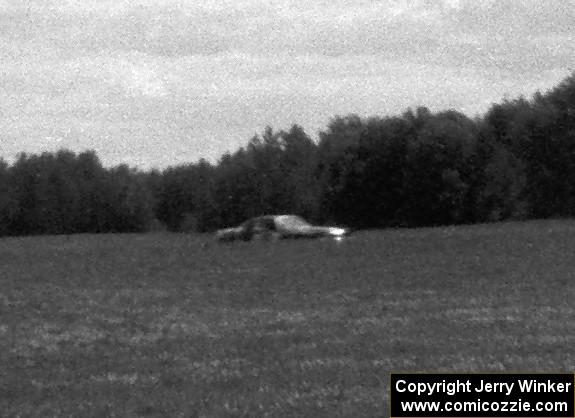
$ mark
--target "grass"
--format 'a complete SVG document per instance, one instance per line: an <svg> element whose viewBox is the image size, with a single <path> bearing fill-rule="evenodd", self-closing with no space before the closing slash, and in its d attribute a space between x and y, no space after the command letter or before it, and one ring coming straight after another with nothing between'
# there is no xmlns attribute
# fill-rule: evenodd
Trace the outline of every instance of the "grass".
<svg viewBox="0 0 575 418"><path fill-rule="evenodd" d="M297 241L238 243L220 246L205 236L161 234L141 235L90 235L7 238L0 240L0 416L42 417L89 416L143 417L282 416L388 416L388 379L390 371L571 371L575 369L575 256L575 221L546 221L408 230L361 232L347 241Z"/></svg>

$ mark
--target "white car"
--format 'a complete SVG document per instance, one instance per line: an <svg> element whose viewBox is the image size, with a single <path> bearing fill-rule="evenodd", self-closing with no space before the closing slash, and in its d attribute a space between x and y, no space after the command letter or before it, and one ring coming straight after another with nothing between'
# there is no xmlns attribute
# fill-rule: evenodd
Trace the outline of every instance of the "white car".
<svg viewBox="0 0 575 418"><path fill-rule="evenodd" d="M300 217L295 215L266 215L252 218L236 227L221 229L216 232L216 239L219 241L230 241L241 240L248 241L254 239L263 239L274 240L288 238L309 238L330 237L341 239L351 232L346 228L327 226L315 226L310 224Z"/></svg>

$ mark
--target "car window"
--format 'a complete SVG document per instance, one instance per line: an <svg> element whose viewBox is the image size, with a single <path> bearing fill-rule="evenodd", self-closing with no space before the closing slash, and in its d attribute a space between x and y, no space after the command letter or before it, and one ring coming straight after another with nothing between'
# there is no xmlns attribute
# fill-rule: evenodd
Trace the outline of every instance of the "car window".
<svg viewBox="0 0 575 418"><path fill-rule="evenodd" d="M272 231L275 230L275 223L273 218L269 218L267 217L265 218L260 218L260 228L263 229Z"/></svg>
<svg viewBox="0 0 575 418"><path fill-rule="evenodd" d="M261 232L262 231L275 231L275 225L273 217L259 217L257 218L253 218L249 220L244 223L244 229L251 231Z"/></svg>

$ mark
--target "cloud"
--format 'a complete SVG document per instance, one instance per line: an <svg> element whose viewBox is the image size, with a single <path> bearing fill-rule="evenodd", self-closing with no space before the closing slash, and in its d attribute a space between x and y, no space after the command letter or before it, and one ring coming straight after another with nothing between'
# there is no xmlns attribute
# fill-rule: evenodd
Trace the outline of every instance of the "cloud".
<svg viewBox="0 0 575 418"><path fill-rule="evenodd" d="M0 104L3 151L8 154L66 146L74 149L95 148L107 164L128 160L144 165L164 165L220 155L223 151L236 148L269 123L277 129L299 122L312 134L325 126L331 116L353 112L366 115L398 113L408 106L425 105L437 110L452 107L475 115L506 94L514 96L550 87L566 75L575 55L574 37L575 3L556 0L441 0L315 0L214 0L207 2L176 0L0 0L0 69L4 96Z"/></svg>
<svg viewBox="0 0 575 418"><path fill-rule="evenodd" d="M487 1L455 0L432 1L428 0L346 1L261 0L199 2L175 0L105 1L37 0L24 3L16 0L4 3L12 4L12 15L2 21L6 36L12 42L28 41L59 52L95 53L125 51L133 51L162 56L182 56L236 52L259 54L276 53L341 55L354 54L379 54L418 60L443 58L457 63L462 57L462 50L469 47L468 55L481 54L487 58L475 62L466 59L463 63L482 64L520 49L520 59L527 61L535 53L539 62L552 53L541 48L541 44L550 38L573 35L572 23L575 19L575 3L562 1L514 0ZM572 50L568 49L561 53L564 61Z"/></svg>

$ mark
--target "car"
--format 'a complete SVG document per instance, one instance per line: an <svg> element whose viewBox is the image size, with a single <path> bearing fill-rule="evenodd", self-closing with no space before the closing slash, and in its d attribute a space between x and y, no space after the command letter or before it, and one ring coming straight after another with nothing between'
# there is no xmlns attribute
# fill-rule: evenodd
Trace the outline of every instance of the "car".
<svg viewBox="0 0 575 418"><path fill-rule="evenodd" d="M309 238L332 237L339 240L346 236L350 233L349 229L345 228L330 226L318 226L312 225L297 215L264 215L249 219L240 225L235 227L221 229L216 232L216 239L223 242L240 240L249 241L254 239L275 240L289 238Z"/></svg>

